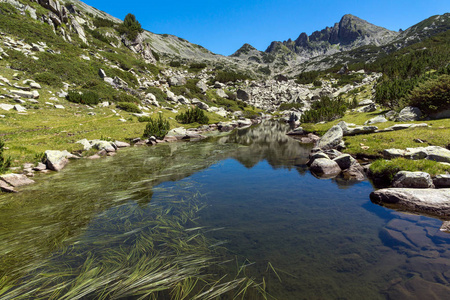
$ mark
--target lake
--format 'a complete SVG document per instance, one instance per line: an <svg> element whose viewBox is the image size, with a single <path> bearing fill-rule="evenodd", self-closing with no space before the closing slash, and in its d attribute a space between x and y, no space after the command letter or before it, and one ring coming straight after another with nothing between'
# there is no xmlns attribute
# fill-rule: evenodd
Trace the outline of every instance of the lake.
<svg viewBox="0 0 450 300"><path fill-rule="evenodd" d="M141 295L146 299L189 299L196 293L200 299L213 299L223 292L222 298L264 299L261 291L265 290L267 298L286 299L447 299L450 292L450 234L440 232L441 220L394 211L371 203L368 196L374 189L370 181L350 182L340 179L318 179L310 173L306 165L311 147L286 136L287 125L273 122L263 124L224 135L214 135L203 141L161 144L151 147L136 147L120 150L116 156L102 159L72 161L62 172L36 176L36 185L22 188L20 194L0 194L0 273L0 299L54 298L59 299L138 299Z"/></svg>

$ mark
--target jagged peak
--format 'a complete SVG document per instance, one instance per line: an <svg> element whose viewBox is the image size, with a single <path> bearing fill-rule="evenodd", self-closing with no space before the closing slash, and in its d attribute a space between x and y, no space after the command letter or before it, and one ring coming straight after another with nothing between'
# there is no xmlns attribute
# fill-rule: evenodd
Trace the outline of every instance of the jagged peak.
<svg viewBox="0 0 450 300"><path fill-rule="evenodd" d="M259 51L256 48L251 45L247 43L244 44L244 45L239 48L236 52L231 55L231 56L236 57L241 56L243 54L247 54L252 51Z"/></svg>

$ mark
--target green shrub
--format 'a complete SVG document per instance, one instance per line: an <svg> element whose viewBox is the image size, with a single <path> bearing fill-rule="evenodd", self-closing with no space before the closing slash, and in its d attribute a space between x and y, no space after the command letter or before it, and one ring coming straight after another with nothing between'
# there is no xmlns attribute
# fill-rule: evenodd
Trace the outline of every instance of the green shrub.
<svg viewBox="0 0 450 300"><path fill-rule="evenodd" d="M94 26L98 28L101 27L114 27L115 23L113 21L99 17L100 16L95 16L94 20L93 21Z"/></svg>
<svg viewBox="0 0 450 300"><path fill-rule="evenodd" d="M0 174L5 173L11 165L11 157L5 157L3 153L5 149L5 144L3 140L1 138L0 141Z"/></svg>
<svg viewBox="0 0 450 300"><path fill-rule="evenodd" d="M450 109L450 76L445 74L420 84L412 90L410 94L406 100L409 105L418 107L426 114L433 113L442 110Z"/></svg>
<svg viewBox="0 0 450 300"><path fill-rule="evenodd" d="M169 64L169 66L174 67L179 67L181 66L181 62L177 61L171 61Z"/></svg>
<svg viewBox="0 0 450 300"><path fill-rule="evenodd" d="M160 61L160 57L158 53L153 50L151 50L151 52L156 61Z"/></svg>
<svg viewBox="0 0 450 300"><path fill-rule="evenodd" d="M262 73L266 75L271 75L271 71L269 67L260 67L258 70L258 72Z"/></svg>
<svg viewBox="0 0 450 300"><path fill-rule="evenodd" d="M198 72L207 67L207 64L205 63L191 63L189 67L189 71L194 72Z"/></svg>
<svg viewBox="0 0 450 300"><path fill-rule="evenodd" d="M318 78L319 74L319 72L317 71L311 71L307 72L304 72L300 74L296 77L295 82L298 84L308 84L312 83Z"/></svg>
<svg viewBox="0 0 450 300"><path fill-rule="evenodd" d="M99 103L100 101L98 94L92 91L88 90L70 90L68 93L67 97L66 97L68 101L75 103L91 105L95 105Z"/></svg>
<svg viewBox="0 0 450 300"><path fill-rule="evenodd" d="M186 112L178 114L176 118L177 121L183 124L195 123L204 124L208 124L209 120L209 118L205 115L203 110L197 107L193 109L188 109Z"/></svg>
<svg viewBox="0 0 450 300"><path fill-rule="evenodd" d="M313 83L313 85L317 87L321 87L322 86L322 82L319 80L315 80Z"/></svg>
<svg viewBox="0 0 450 300"><path fill-rule="evenodd" d="M147 116L140 116L142 117L138 117L138 122L149 122L151 119L151 117Z"/></svg>
<svg viewBox="0 0 450 300"><path fill-rule="evenodd" d="M120 102L116 104L118 108L128 112L137 113L141 113L141 111L138 106L134 103L130 102Z"/></svg>
<svg viewBox="0 0 450 300"><path fill-rule="evenodd" d="M163 118L161 114L160 113L158 119L151 118L148 122L144 131L143 137L146 138L153 136L159 139L162 139L167 134L170 129L170 125L167 119Z"/></svg>
<svg viewBox="0 0 450 300"><path fill-rule="evenodd" d="M41 83L46 84L50 86L57 87L61 87L62 85L62 80L56 75L52 73L48 72L44 72L40 73L37 73L33 75L34 80Z"/></svg>
<svg viewBox="0 0 450 300"><path fill-rule="evenodd" d="M122 103L126 102L131 103L137 103L140 101L135 97L126 93L120 92L122 93L116 94L113 97L113 98L115 102Z"/></svg>
<svg viewBox="0 0 450 300"><path fill-rule="evenodd" d="M243 117L250 119L255 119L259 117L260 115L256 112L252 110L244 110L243 113Z"/></svg>
<svg viewBox="0 0 450 300"><path fill-rule="evenodd" d="M234 72L230 71L220 71L216 74L215 78L215 81L222 82L222 83L231 82L235 82L239 80L244 80L251 79L248 75L241 73Z"/></svg>

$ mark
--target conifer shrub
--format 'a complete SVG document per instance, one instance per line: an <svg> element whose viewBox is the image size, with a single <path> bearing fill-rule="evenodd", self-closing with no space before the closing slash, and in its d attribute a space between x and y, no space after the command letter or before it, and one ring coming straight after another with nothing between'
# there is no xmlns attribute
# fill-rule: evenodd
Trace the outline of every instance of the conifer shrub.
<svg viewBox="0 0 450 300"><path fill-rule="evenodd" d="M320 99L320 100L313 103L310 110L303 113L300 121L303 123L315 123L325 121L329 121L340 118L344 115L346 111L352 105L339 98L335 100L330 99L329 97L325 96Z"/></svg>
<svg viewBox="0 0 450 300"><path fill-rule="evenodd" d="M138 106L134 103L130 102L119 102L118 104L117 102L117 107L122 110L129 112L136 113L141 113L141 111Z"/></svg>
<svg viewBox="0 0 450 300"><path fill-rule="evenodd" d="M11 165L11 157L6 157L4 156L5 144L3 140L1 138L0 140L0 174L5 173Z"/></svg>
<svg viewBox="0 0 450 300"><path fill-rule="evenodd" d="M126 102L133 103L137 103L140 101L135 97L133 96L123 92L114 95L113 98L115 102L122 103Z"/></svg>
<svg viewBox="0 0 450 300"><path fill-rule="evenodd" d="M298 84L308 84L312 83L318 78L319 74L319 72L317 71L307 71L309 72L304 72L300 74L296 77L295 82Z"/></svg>
<svg viewBox="0 0 450 300"><path fill-rule="evenodd" d="M94 26L98 28L101 27L114 27L115 23L113 21L99 17L100 16L95 16L94 20L93 21Z"/></svg>
<svg viewBox="0 0 450 300"><path fill-rule="evenodd" d="M84 104L91 105L95 105L99 103L100 99L97 93L89 90L70 90L69 92L68 90L68 94L66 97L67 100L74 103Z"/></svg>
<svg viewBox="0 0 450 300"><path fill-rule="evenodd" d="M409 105L418 107L420 110L426 114L430 114L443 110L450 109L450 76L445 74L430 80L423 82L413 89L407 99Z"/></svg>
<svg viewBox="0 0 450 300"><path fill-rule="evenodd" d="M205 115L203 110L197 107L193 109L188 109L186 112L178 114L176 118L177 121L183 124L195 123L204 124L208 124L209 120L209 118Z"/></svg>
<svg viewBox="0 0 450 300"><path fill-rule="evenodd" d="M33 75L34 80L35 80L40 83L41 83L54 87L61 87L62 85L62 80L56 75L52 73L48 72L44 72L40 73L37 73Z"/></svg>
<svg viewBox="0 0 450 300"><path fill-rule="evenodd" d="M148 122L144 131L143 137L146 138L153 136L159 139L162 139L167 134L170 129L170 124L168 120L162 117L162 114L159 114L158 118L150 118Z"/></svg>
<svg viewBox="0 0 450 300"><path fill-rule="evenodd" d="M181 62L179 61L171 61L169 64L169 66L174 67L179 67L181 66Z"/></svg>
<svg viewBox="0 0 450 300"><path fill-rule="evenodd" d="M132 41L136 39L139 33L142 33L143 31L140 24L137 20L135 16L130 13L126 15L126 16L123 23L118 26L118 32L122 34L126 34L127 38Z"/></svg>
<svg viewBox="0 0 450 300"><path fill-rule="evenodd" d="M222 82L222 83L231 82L235 82L239 80L244 80L251 79L251 77L243 73L234 72L232 71L218 71L215 77L215 81Z"/></svg>

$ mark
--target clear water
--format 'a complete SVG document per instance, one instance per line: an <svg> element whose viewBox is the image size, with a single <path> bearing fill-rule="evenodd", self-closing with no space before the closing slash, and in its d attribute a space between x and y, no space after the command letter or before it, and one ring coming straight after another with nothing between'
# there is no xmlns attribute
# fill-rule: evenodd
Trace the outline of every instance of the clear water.
<svg viewBox="0 0 450 300"><path fill-rule="evenodd" d="M286 126L275 123L266 123L260 126L199 142L170 144L121 150L116 157L93 161L84 160L73 162L63 172L37 177L37 184L24 188L19 195L0 195L0 274L6 276L19 275L29 266L51 257L64 245L76 245L94 253L106 248L120 247L120 237L129 235L120 224L127 223L127 229L141 228L157 205L172 210L182 209L182 200L191 195L199 195L201 209L192 226L204 227L206 236L217 242L213 248L225 249L226 256L234 261L224 267L231 269L244 263L246 275L265 282L267 291L277 299L448 299L450 292L450 235L440 232L441 221L422 216L405 214L372 204L368 197L373 188L370 182L350 183L337 179L320 180L310 174L305 165L310 148L302 145L285 135ZM137 210L142 218L136 218L129 212Z"/></svg>

